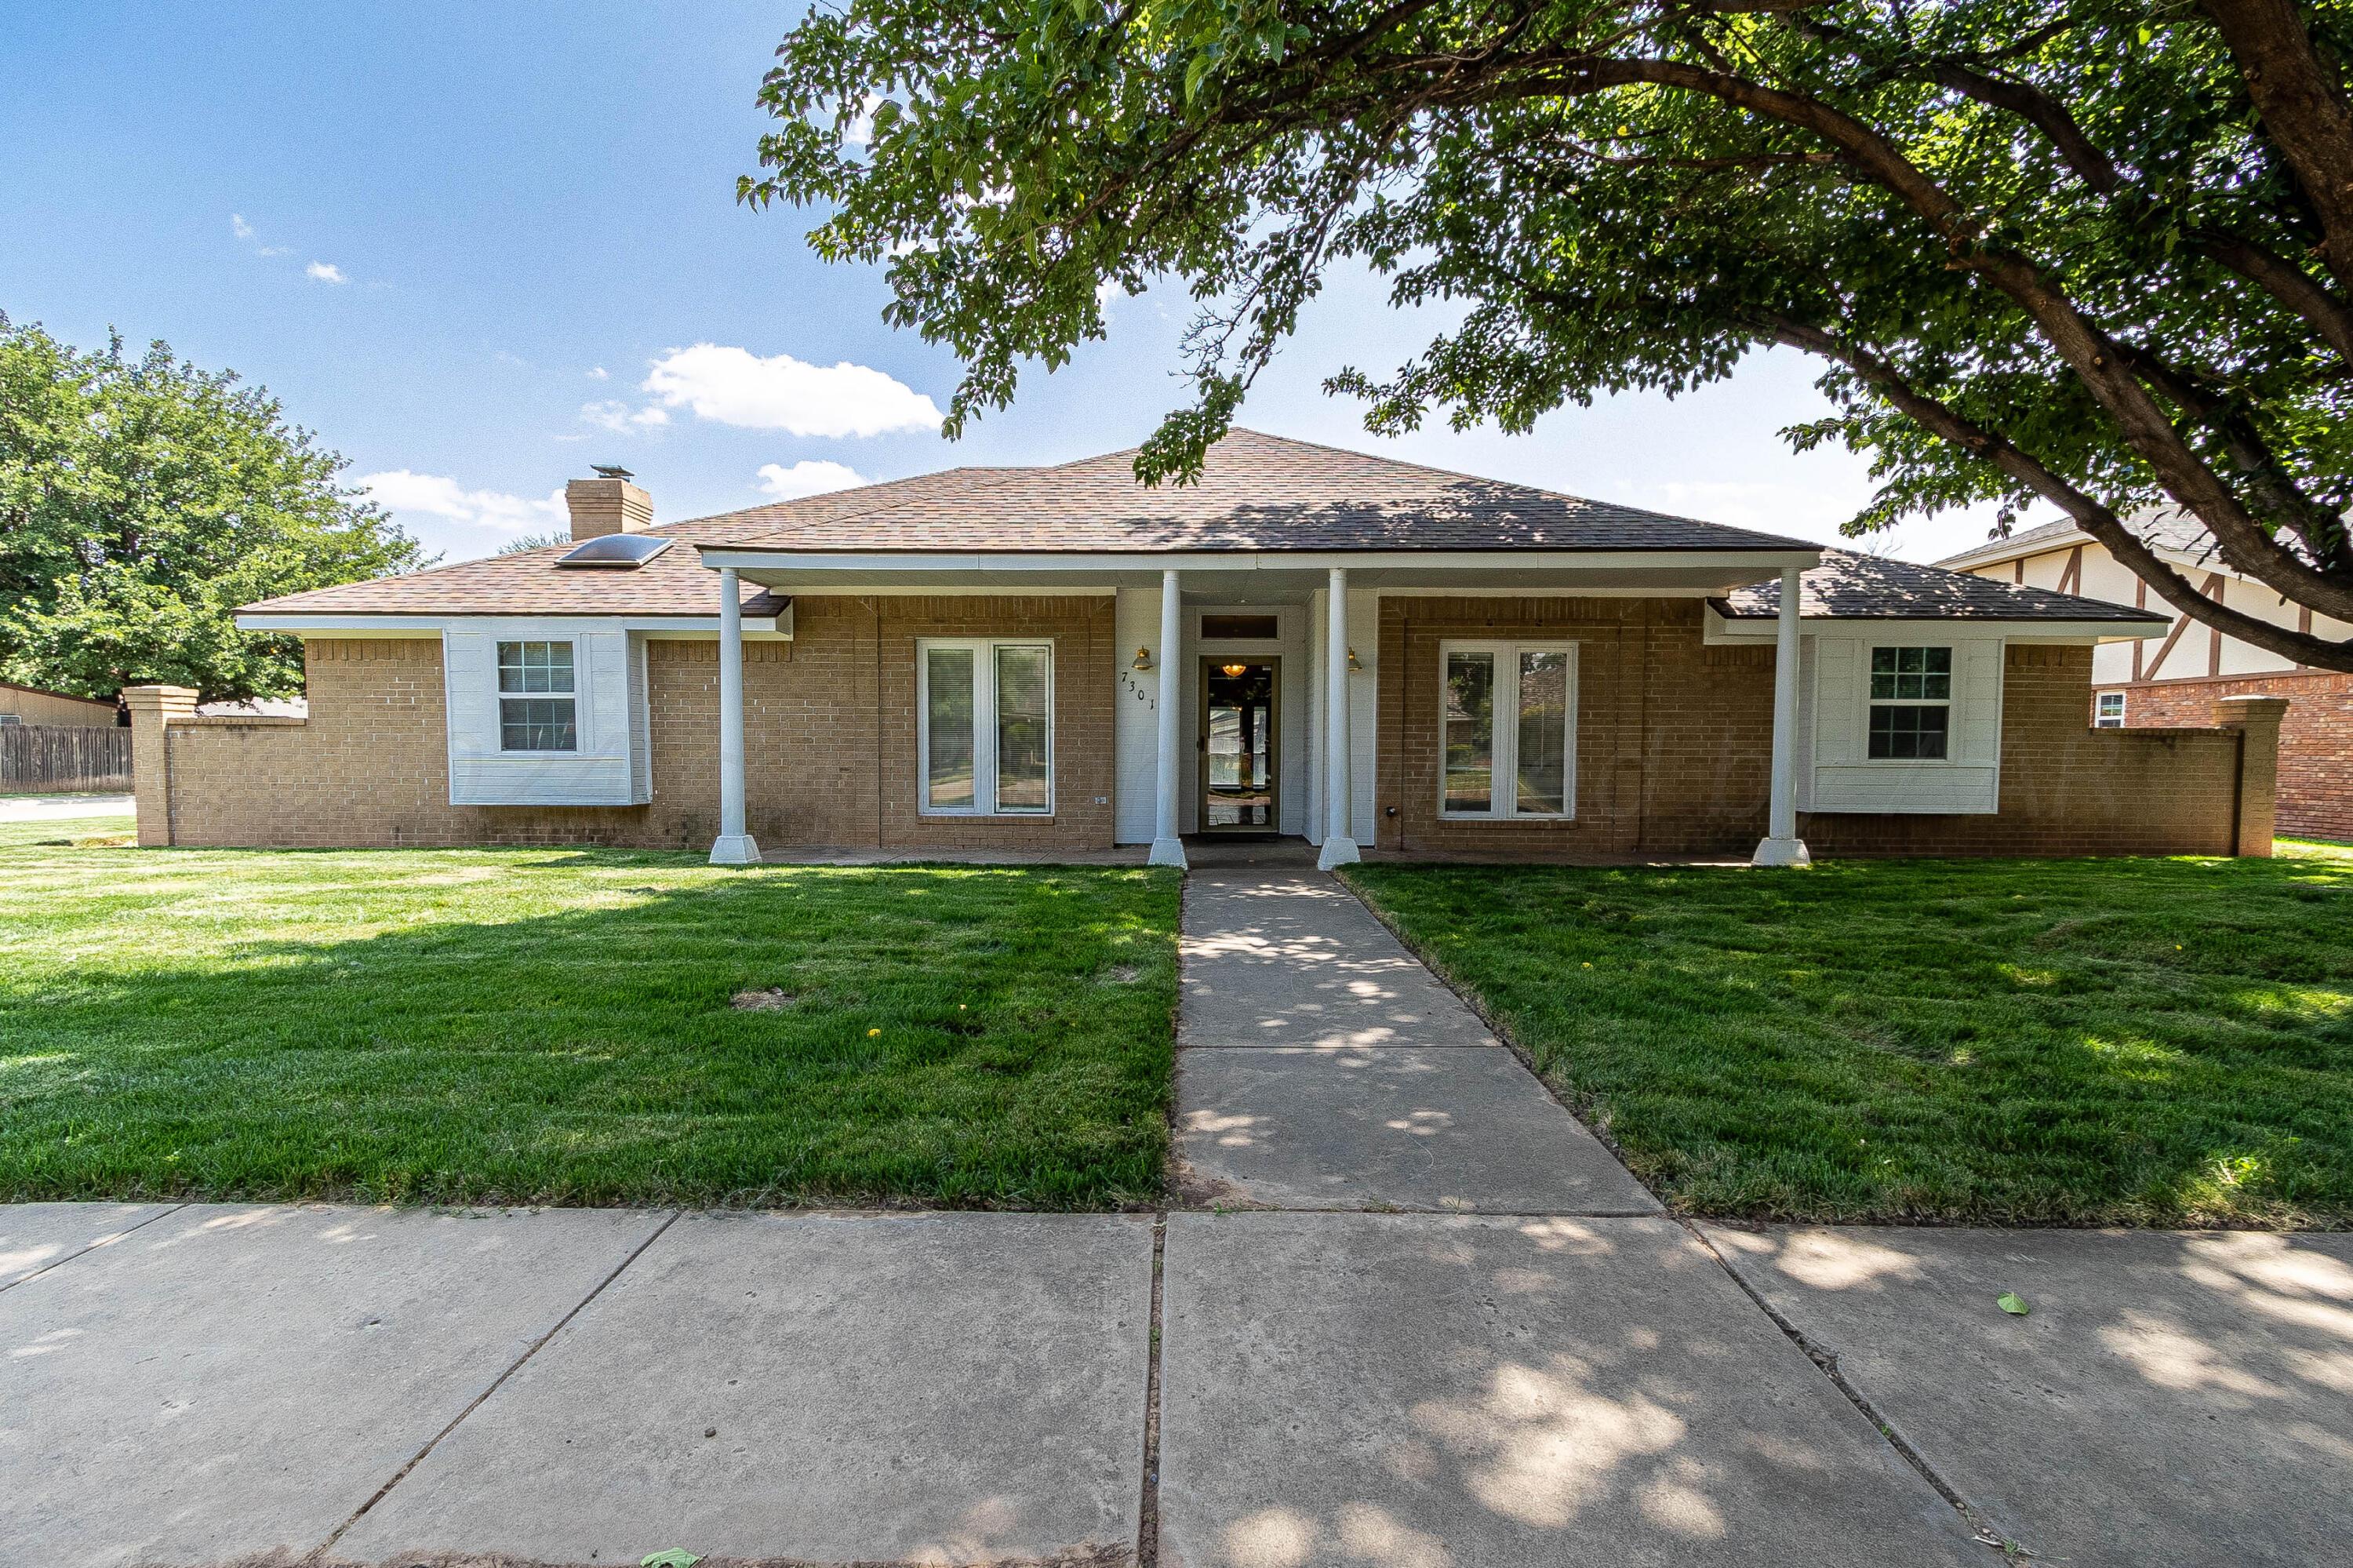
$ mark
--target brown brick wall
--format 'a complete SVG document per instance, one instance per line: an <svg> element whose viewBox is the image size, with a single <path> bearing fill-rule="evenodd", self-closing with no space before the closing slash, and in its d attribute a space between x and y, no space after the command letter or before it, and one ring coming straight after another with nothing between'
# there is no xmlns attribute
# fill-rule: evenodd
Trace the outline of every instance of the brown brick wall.
<svg viewBox="0 0 2353 1568"><path fill-rule="evenodd" d="M2217 699L2234 696L2284 697L2290 703L2281 726L2278 765L2277 825L2282 834L2353 841L2353 675L2326 671L2266 675L2153 682L2098 688L2127 692L2126 719L2128 727L2194 726L2206 723Z"/></svg>
<svg viewBox="0 0 2353 1568"><path fill-rule="evenodd" d="M1384 745L1376 782L1380 848L1443 856L1536 858L1588 862L1717 855L1746 858L1764 833L1768 785L1774 652L1769 647L1707 647L1698 607L1684 600L1387 599L1382 605L1379 709ZM2090 648L2014 646L2008 651L2000 812L1991 815L1801 814L1799 829L1815 855L2231 853L2241 747L2236 732L2215 729L2211 706L2189 731L2094 731L2089 727ZM1482 637L1569 640L1579 645L1576 821L1462 822L1439 818L1439 646L1444 639Z"/></svg>
<svg viewBox="0 0 2353 1568"><path fill-rule="evenodd" d="M797 606L796 641L745 644L746 824L762 845L1109 847L1113 824L1113 621L1110 597L804 599ZM194 845L319 845L584 843L705 849L716 832L717 642L657 640L648 643L653 797L649 806L608 808L457 807L449 805L439 640L352 640L307 641L309 721L176 720L169 725L171 842ZM915 811L915 648L918 636L1046 636L1055 639L1055 813L1051 818L924 819Z"/></svg>

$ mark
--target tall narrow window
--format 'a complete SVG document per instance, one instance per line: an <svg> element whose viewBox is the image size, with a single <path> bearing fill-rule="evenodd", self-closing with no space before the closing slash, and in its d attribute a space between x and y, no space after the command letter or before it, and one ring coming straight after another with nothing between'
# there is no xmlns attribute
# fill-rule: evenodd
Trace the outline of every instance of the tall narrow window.
<svg viewBox="0 0 2353 1568"><path fill-rule="evenodd" d="M1574 814L1575 652L1572 644L1449 643L1442 649L1442 772L1440 811L1449 817L1567 817Z"/></svg>
<svg viewBox="0 0 2353 1568"><path fill-rule="evenodd" d="M1492 810L1494 750L1493 715L1496 659L1493 651L1459 651L1446 654L1445 673L1443 810L1453 813L1487 813Z"/></svg>
<svg viewBox="0 0 2353 1568"><path fill-rule="evenodd" d="M921 808L926 814L1047 814L1052 810L1052 645L1018 640L927 640L919 645Z"/></svg>
<svg viewBox="0 0 2353 1568"><path fill-rule="evenodd" d="M1952 650L1948 647L1874 647L1872 652L1867 758L1873 759L1905 760L1938 760L1947 758L1952 678Z"/></svg>
<svg viewBox="0 0 2353 1568"><path fill-rule="evenodd" d="M1049 649L1039 645L999 645L994 650L996 668L996 807L999 812L1045 812L1049 800Z"/></svg>
<svg viewBox="0 0 2353 1568"><path fill-rule="evenodd" d="M573 645L569 641L498 642L501 750L508 752L574 752L578 749Z"/></svg>
<svg viewBox="0 0 2353 1568"><path fill-rule="evenodd" d="M975 805L976 772L976 651L968 646L935 646L925 649L926 698L925 801L932 808L970 810Z"/></svg>

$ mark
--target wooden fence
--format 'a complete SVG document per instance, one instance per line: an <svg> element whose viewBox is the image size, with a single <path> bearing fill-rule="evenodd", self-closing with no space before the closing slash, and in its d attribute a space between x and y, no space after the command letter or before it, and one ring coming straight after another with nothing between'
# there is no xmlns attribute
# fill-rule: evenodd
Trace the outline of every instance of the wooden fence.
<svg viewBox="0 0 2353 1568"><path fill-rule="evenodd" d="M0 725L0 794L92 790L129 791L132 787L132 731L126 727Z"/></svg>

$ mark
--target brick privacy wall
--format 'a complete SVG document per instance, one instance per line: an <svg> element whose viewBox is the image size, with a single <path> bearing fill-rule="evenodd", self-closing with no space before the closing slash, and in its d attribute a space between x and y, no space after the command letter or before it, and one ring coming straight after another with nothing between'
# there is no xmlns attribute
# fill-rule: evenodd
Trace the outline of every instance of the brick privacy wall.
<svg viewBox="0 0 2353 1568"><path fill-rule="evenodd" d="M1707 647L1697 604L1672 600L1386 599L1381 608L1379 711L1383 745L1376 776L1379 848L1442 857L1537 859L1597 863L1648 858L1746 857L1765 832L1769 776L1774 652L1770 647ZM2232 853L2240 738L2200 713L2194 731L2094 730L2089 726L2090 648L2014 646L2007 653L2000 812L1992 815L1801 814L1799 829L1815 855ZM1440 642L1453 637L1576 641L1579 644L1575 821L1451 821L1439 817Z"/></svg>
<svg viewBox="0 0 2353 1568"><path fill-rule="evenodd" d="M796 606L796 641L745 644L746 825L764 846L1110 848L1113 827L1113 626L1111 597L804 599ZM338 846L585 843L703 850L717 832L717 642L653 639L648 645L653 799L648 806L602 808L458 807L448 804L441 651L438 639L307 640L308 720L175 719L168 726L172 842L185 845ZM1055 813L1050 818L940 819L916 813L915 645L921 636L1023 636L1055 640Z"/></svg>
<svg viewBox="0 0 2353 1568"><path fill-rule="evenodd" d="M2127 727L2195 726L2208 721L2214 701L2228 696L2276 696L2290 701L2281 728L2278 767L2277 826L2282 834L2353 841L2353 675L2330 671L2164 681L2098 688L2126 691Z"/></svg>

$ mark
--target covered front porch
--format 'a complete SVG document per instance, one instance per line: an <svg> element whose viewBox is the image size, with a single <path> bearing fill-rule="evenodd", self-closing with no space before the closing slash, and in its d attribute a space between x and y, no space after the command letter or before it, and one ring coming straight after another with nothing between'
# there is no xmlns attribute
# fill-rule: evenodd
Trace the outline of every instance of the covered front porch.
<svg viewBox="0 0 2353 1568"><path fill-rule="evenodd" d="M765 857L746 821L750 780L775 759L746 749L742 628L732 611L747 579L807 609L854 603L873 618L877 842L842 854L1127 859L1182 867L1217 841L1291 838L1312 846L1324 869L1356 861L1370 848L1464 842L1599 845L1599 815L1628 809L1577 763L1622 771L1628 694L1651 676L1628 661L1633 623L1672 622L1695 647L1704 600L1751 583L1782 582L1778 657L1765 690L1720 694L1771 747L1729 806L1766 828L1746 840L1759 863L1803 863L1796 817L1798 575L1820 557L1815 550L1537 551L860 553L704 545L720 610L716 863L753 863ZM947 635L884 634L885 605L952 602L971 613ZM1098 610L1082 636L1040 605L1107 599L1111 647L1103 648ZM1458 631L1432 648L1399 629L1431 625L1433 614ZM880 824L903 802L907 841L895 843Z"/></svg>

